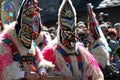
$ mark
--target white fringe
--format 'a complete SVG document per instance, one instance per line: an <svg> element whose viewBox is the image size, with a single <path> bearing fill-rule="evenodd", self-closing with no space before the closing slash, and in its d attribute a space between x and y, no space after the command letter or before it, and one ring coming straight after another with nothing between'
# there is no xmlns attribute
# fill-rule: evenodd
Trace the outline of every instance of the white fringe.
<svg viewBox="0 0 120 80"><path fill-rule="evenodd" d="M106 47L107 44L105 43L104 42L101 38L96 41L95 42L93 45L93 46L99 43L102 43L106 46L100 46L95 48L92 52L95 58L102 67L105 68L105 66L110 64L109 59L110 54L109 53Z"/></svg>

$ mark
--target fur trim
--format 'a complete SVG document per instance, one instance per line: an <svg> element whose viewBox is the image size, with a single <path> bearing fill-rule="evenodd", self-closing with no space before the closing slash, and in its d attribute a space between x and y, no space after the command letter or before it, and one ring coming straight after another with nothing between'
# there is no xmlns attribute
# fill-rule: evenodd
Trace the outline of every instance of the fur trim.
<svg viewBox="0 0 120 80"><path fill-rule="evenodd" d="M1 34L2 36L6 36L3 34L6 34L10 36L10 37L16 45L18 49L21 54L22 55L26 55L27 53L31 53L31 49L28 49L24 47L24 46L19 39L19 38L16 33L16 30L14 28L16 24L16 22L14 22L9 25L5 25L5 28ZM8 36L7 35L7 37L8 37Z"/></svg>
<svg viewBox="0 0 120 80"><path fill-rule="evenodd" d="M17 77L20 70L20 68L15 66L20 66L19 63L15 62L14 61L11 65L6 67L3 72L2 80L12 80L16 78L16 75Z"/></svg>
<svg viewBox="0 0 120 80"><path fill-rule="evenodd" d="M10 48L6 45L8 44L0 43L1 46L4 47L4 48L5 49L1 50L3 48L0 48L0 80L1 80L2 75L5 67L9 66L10 64L11 66L12 61L13 63L12 56L10 53L11 52ZM8 80L10 79L5 79ZM3 46L3 45L4 45L5 46Z"/></svg>
<svg viewBox="0 0 120 80"><path fill-rule="evenodd" d="M93 52L92 50L92 52L95 58L102 67L103 68L105 68L106 65L109 65L109 54L105 47L103 46L99 46L101 47L97 47L96 50L95 48Z"/></svg>
<svg viewBox="0 0 120 80"><path fill-rule="evenodd" d="M54 68L54 65L52 64L53 63L45 60L41 61L38 65L40 69L41 68L43 67L47 69L48 70Z"/></svg>
<svg viewBox="0 0 120 80"><path fill-rule="evenodd" d="M82 57L83 65L83 80L87 80L89 76L90 77L91 75L92 80L104 80L104 77L102 71L101 71L97 62L91 53L89 53L89 51L85 49L85 47L83 45L79 44L78 43L76 48L79 49L81 57Z"/></svg>
<svg viewBox="0 0 120 80"><path fill-rule="evenodd" d="M54 50L54 54L56 58L55 60L56 60L56 64L57 64L57 66L59 66L60 72L59 74L61 73L61 75L63 75L63 76L65 75L70 77L70 76L73 77L72 75L74 75L74 77L78 78L79 79L81 78L81 71L79 70L79 68L78 68L78 62L76 56L69 56L71 62L71 64L73 68L73 74L70 69L68 68L68 66L65 64L66 63L62 55L61 55L61 53L58 52L58 50L56 50L56 47L54 46L53 50ZM67 49L66 47L64 47L64 45L63 45L59 42L56 45L60 45L69 54L69 53L75 53L75 50L69 50L69 49ZM58 73L57 73L58 74ZM69 73L69 74L68 74Z"/></svg>
<svg viewBox="0 0 120 80"><path fill-rule="evenodd" d="M12 24L9 25L5 25L6 27L3 32L0 34L0 36L2 38L2 37L4 38L4 37L9 37L15 44L16 45L19 51L21 56L23 55L27 55L27 53L32 53L33 55L35 55L35 47L33 47L31 49L28 49L24 47L20 40L19 40L19 37L18 37L14 28L15 25L16 25L16 22L13 22ZM2 78L3 78L3 80L11 80L14 79L16 73L17 74L18 71L20 71L20 68L19 67L20 65L14 62L12 63L12 62L9 65L6 65L6 66L4 65L5 66L5 70L4 69L1 69L1 65L0 65L0 72L1 70L4 70L3 72L0 73L0 75L1 75L1 73L3 73L3 75L2 75L3 77ZM38 63L39 67L41 66L41 67L46 67L46 68L49 68L50 67L50 68L53 67L52 63L45 60L44 59L43 57L42 54L40 55L41 62ZM8 53L5 53L5 52L8 52L11 53L11 50L7 49L7 47L5 47L4 49L3 44L0 44L0 48L2 48L0 49L0 54L4 54L4 55L7 55ZM5 57L4 59L6 60L10 58ZM0 59L3 59L1 57L4 57L2 55L0 56ZM40 54L40 50L37 48L39 50L38 52L39 52L39 54ZM0 64L4 64L0 62ZM8 60L8 61L11 61L11 60ZM25 66L28 66L28 65L25 65ZM12 57L10 59L12 59ZM5 59L5 58L7 58L7 59ZM1 50L1 49L3 49ZM0 39L1 40L1 39ZM7 45L7 44L6 44ZM38 57L39 57L39 56ZM6 63L6 62L5 62ZM9 74L9 75L8 74ZM0 77L1 77L1 76Z"/></svg>
<svg viewBox="0 0 120 80"><path fill-rule="evenodd" d="M57 65L60 70L60 75L65 76L63 75L68 76L72 76L72 74L70 70L65 63L66 63L62 55L61 56L61 52L60 54L55 48L55 52L54 50L55 54L54 52L56 58L54 59L57 61L55 61ZM69 74L68 75L68 73L69 73Z"/></svg>
<svg viewBox="0 0 120 80"><path fill-rule="evenodd" d="M106 46L99 46L92 50L92 52L95 58L102 67L103 68L105 68L105 66L110 64L109 59L110 54L109 53L107 48L105 47L108 46L105 42L104 44L104 40L103 42L102 38L101 38L99 39L98 40L94 42L93 46L95 46L97 44L101 43L105 45Z"/></svg>
<svg viewBox="0 0 120 80"><path fill-rule="evenodd" d="M51 69L55 66L51 63L53 62L46 61L43 57L43 56L40 51L40 50L36 45L35 50L37 55L35 55L39 58L37 66L39 67L37 68L39 68L43 67L47 69L51 68Z"/></svg>

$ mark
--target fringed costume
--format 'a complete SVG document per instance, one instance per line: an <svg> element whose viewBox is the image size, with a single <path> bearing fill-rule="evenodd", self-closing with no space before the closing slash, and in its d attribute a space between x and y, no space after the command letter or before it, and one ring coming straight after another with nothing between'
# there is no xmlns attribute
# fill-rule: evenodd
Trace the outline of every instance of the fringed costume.
<svg viewBox="0 0 120 80"><path fill-rule="evenodd" d="M46 68L44 69L48 70L53 67L52 63L48 61L45 60L41 54L39 49L38 48L33 42L34 41L38 38L40 32L41 26L40 27L39 17L35 18L34 11L34 7L33 2L34 4L33 0L23 0L19 12L18 10L17 20L9 25L4 25L5 29L3 31L0 35L0 80L14 80L26 77L26 72L37 73L40 68ZM38 24L33 21L36 21L37 19ZM34 25L37 24L36 26Z"/></svg>
<svg viewBox="0 0 120 80"><path fill-rule="evenodd" d="M89 51L85 48L83 44L79 42L76 42L75 28L76 24L76 13L71 1L72 0L63 0L62 4L59 10L58 19L58 33L56 38L43 49L41 53L42 53L45 59L52 62L54 65L55 63L55 67L51 73L48 74L54 75L58 75L65 76L66 79L64 80L104 80L104 78L100 68L96 60L95 59Z"/></svg>
<svg viewBox="0 0 120 80"><path fill-rule="evenodd" d="M90 34L93 39L93 43L92 41L89 47L90 52L91 51L95 58L98 62L101 67L101 68L105 68L106 65L109 65L109 57L108 44L104 36L100 26L99 25L97 20L96 17L95 13L93 11L91 3L89 3L88 6L88 14L89 12L88 19L88 29L90 30Z"/></svg>
<svg viewBox="0 0 120 80"><path fill-rule="evenodd" d="M99 64L100 67L104 75L105 80L110 80L110 79L112 80L118 77L119 76L119 72L117 71L116 70L110 63L110 54L111 50L109 46L108 45L107 41L101 29L101 25L99 25L94 12L93 13L92 5L90 4L88 4L88 10L89 14L88 19L88 27L90 31L91 40L90 44L88 48L89 50L93 55ZM90 40L90 37L89 38Z"/></svg>

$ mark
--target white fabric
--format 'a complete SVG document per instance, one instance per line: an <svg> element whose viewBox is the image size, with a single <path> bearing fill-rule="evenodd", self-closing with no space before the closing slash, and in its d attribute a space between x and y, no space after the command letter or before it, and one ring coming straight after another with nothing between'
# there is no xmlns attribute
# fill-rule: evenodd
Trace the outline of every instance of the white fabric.
<svg viewBox="0 0 120 80"><path fill-rule="evenodd" d="M44 68L40 68L39 71L39 73L44 72L46 73L46 69Z"/></svg>
<svg viewBox="0 0 120 80"><path fill-rule="evenodd" d="M24 78L25 71L20 71L16 74L15 79Z"/></svg>

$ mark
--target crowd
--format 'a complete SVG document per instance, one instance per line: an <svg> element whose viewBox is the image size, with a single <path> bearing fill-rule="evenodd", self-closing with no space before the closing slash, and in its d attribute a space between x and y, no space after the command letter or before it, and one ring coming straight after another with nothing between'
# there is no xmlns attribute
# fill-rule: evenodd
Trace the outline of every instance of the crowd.
<svg viewBox="0 0 120 80"><path fill-rule="evenodd" d="M63 0L61 5L60 6L58 14L58 20L55 25L48 28L48 27L43 25L41 21L40 12L41 9L38 6L38 1L36 0L22 0L22 2L17 14L16 21L14 21L10 24L2 24L2 22L0 22L1 33L0 34L0 80L47 80L49 76L59 76L63 77L64 80L119 80L120 76L120 22L113 24L103 19L104 12L99 13L100 19L98 20L97 21L96 16L93 10L91 2L86 5L88 8L88 22L78 21L77 22L76 12L71 0Z"/></svg>

